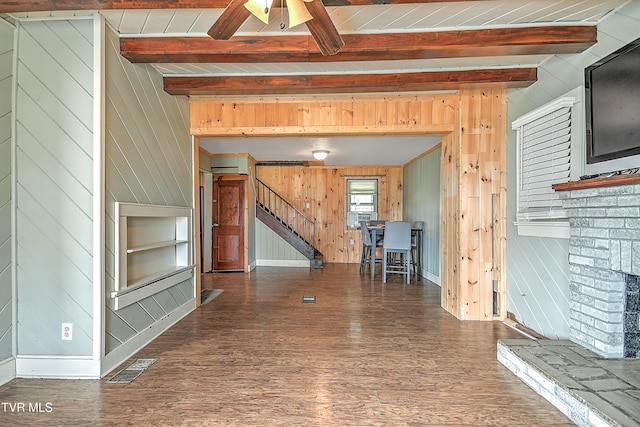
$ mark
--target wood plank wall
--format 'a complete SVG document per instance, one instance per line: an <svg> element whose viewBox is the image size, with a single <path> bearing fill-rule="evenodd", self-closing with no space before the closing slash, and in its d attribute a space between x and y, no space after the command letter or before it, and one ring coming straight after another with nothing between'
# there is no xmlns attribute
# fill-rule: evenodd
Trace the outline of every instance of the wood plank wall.
<svg viewBox="0 0 640 427"><path fill-rule="evenodd" d="M460 319L490 320L494 318L492 304L493 299L494 253L503 256L497 265L503 265L504 241L493 232L494 221L504 221L505 172L506 128L506 89L498 86L433 94L306 97L191 98L191 129L194 136L223 137L314 135L421 134L442 136L443 163L442 167L443 215L442 306ZM282 174L292 175L285 191L293 193L292 200L303 200L321 195L332 198L321 213L321 224L328 229L323 244L332 251L328 262L357 262L360 248L358 236L347 232L340 234L335 230L346 229L336 213L345 211L344 201L332 195L328 184L338 186L333 188L335 195L344 193L344 181L334 176L359 173L341 172L336 168L306 168L298 170L272 170L273 177L257 172L268 184L274 183L279 192L285 186ZM388 214L402 216L401 199L398 207L390 210ZM304 189L303 184L317 187L313 192ZM493 244L501 245L501 250L493 250ZM397 182L402 183L402 175L400 171ZM335 213L329 214L329 205Z"/></svg>
<svg viewBox="0 0 640 427"><path fill-rule="evenodd" d="M457 96L451 93L429 95L409 95L321 97L235 98L191 98L191 122L193 134L197 136L244 136L305 135L314 134L319 135L372 134L379 133L414 134L418 133L441 135L452 131L455 120Z"/></svg>
<svg viewBox="0 0 640 427"><path fill-rule="evenodd" d="M443 193L443 242L442 305L459 319L491 320L495 317L501 318L505 316L503 268L505 252L506 178L506 91L501 88L481 90L461 90L459 124L454 132L443 139L442 189ZM498 312L494 317L493 300L494 279L497 284L501 302Z"/></svg>
<svg viewBox="0 0 640 427"><path fill-rule="evenodd" d="M378 181L378 192L379 218L386 220L402 220L402 167L314 167L292 166L257 166L257 177L291 203L306 215L316 220L316 229L314 246L323 253L325 262L338 263L358 263L360 258L362 241L360 230L346 227L346 182L349 177L376 177Z"/></svg>
<svg viewBox="0 0 640 427"><path fill-rule="evenodd" d="M12 265L14 260L11 248L13 237L12 223L13 213L11 201L13 196L11 186L15 172L12 168L12 156L11 152L12 138L12 120L13 106L11 101L12 97L12 84L14 73L13 65L14 45L14 28L0 21L0 101L0 153L0 361L4 361L12 357L15 353L13 346L13 306ZM0 383L6 382L0 374Z"/></svg>
<svg viewBox="0 0 640 427"><path fill-rule="evenodd" d="M105 262L107 266L114 266L115 218L114 206L116 201L147 204L195 207L194 188L198 163L194 164L194 157L198 157L189 132L189 103L182 97L170 96L162 90L162 77L156 73L150 72L152 66L143 64L131 64L119 54L119 36L109 27L105 35L105 126L106 130L105 151L105 209L106 233ZM106 303L105 322L106 326L104 372L121 363L132 351L136 351L149 330L161 329L158 322L176 321L194 307L195 294L195 278L183 282L116 312ZM106 268L105 279L108 296L114 285L113 268Z"/></svg>
<svg viewBox="0 0 640 427"><path fill-rule="evenodd" d="M19 347L15 350L27 360L29 355L43 362L39 367L46 369L46 364L69 362L75 358L96 357L95 340L101 339L92 333L95 319L93 269L95 264L94 239L94 200L93 149L95 134L93 115L95 103L93 57L94 44L93 21L89 19L33 21L21 22L19 27L15 81L15 195L15 272L16 294L18 308L15 314L16 337ZM73 341L60 341L60 319L74 324ZM37 368L27 375L39 375ZM9 87L14 85L9 78L6 82ZM82 363L78 363L78 372L82 372ZM2 156L14 154L7 150ZM75 59L60 61L62 57ZM78 50L72 53L70 45Z"/></svg>

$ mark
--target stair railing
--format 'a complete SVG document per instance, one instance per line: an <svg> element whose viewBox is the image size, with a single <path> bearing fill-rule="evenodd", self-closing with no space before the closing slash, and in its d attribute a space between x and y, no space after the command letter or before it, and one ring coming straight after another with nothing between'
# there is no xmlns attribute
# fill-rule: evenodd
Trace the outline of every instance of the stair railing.
<svg viewBox="0 0 640 427"><path fill-rule="evenodd" d="M256 177L257 186L256 187L256 204L296 234L309 245L313 247L315 231L315 221L306 215L268 186Z"/></svg>

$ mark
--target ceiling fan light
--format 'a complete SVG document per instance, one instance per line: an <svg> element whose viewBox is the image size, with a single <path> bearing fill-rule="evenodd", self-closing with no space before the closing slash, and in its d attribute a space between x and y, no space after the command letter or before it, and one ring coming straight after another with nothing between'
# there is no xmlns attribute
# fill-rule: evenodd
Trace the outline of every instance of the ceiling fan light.
<svg viewBox="0 0 640 427"><path fill-rule="evenodd" d="M309 12L303 0L286 0L289 17L289 29L313 19L313 16Z"/></svg>
<svg viewBox="0 0 640 427"><path fill-rule="evenodd" d="M317 160L323 160L328 156L329 152L328 150L314 150L312 151L313 157Z"/></svg>
<svg viewBox="0 0 640 427"><path fill-rule="evenodd" d="M269 22L269 17L273 1L274 0L248 0L244 5L251 13L267 25Z"/></svg>

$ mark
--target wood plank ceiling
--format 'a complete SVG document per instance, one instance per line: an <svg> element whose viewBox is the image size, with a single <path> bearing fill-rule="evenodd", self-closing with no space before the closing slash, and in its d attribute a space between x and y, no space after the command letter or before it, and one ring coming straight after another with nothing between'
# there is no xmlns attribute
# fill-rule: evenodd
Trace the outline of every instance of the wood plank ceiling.
<svg viewBox="0 0 640 427"><path fill-rule="evenodd" d="M492 83L512 87L524 87L536 81L537 66L551 55L582 52L597 41L597 21L627 1L620 0L540 0L324 0L325 7L346 45L335 55L323 56L304 25L284 30L279 27L287 14L275 3L269 25L250 15L230 40L215 40L207 35L209 28L221 15L230 0L0 0L0 13L16 17L41 16L57 10L100 11L121 36L121 54L131 62L152 64L163 75L166 91L171 94L240 96L251 95L405 92L449 90Z"/></svg>

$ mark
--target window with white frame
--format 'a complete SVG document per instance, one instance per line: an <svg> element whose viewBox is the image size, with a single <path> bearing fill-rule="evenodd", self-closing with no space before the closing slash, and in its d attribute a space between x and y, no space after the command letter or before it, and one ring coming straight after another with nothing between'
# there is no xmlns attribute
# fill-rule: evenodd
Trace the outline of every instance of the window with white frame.
<svg viewBox="0 0 640 427"><path fill-rule="evenodd" d="M532 235L544 237L567 237L568 227L564 210L558 193L552 189L552 184L567 182L579 176L580 171L581 135L579 129L581 115L576 106L580 96L576 91L574 96L562 97L519 118L512 123L512 127L517 133L517 219L516 223L519 227L519 234ZM551 232L532 229L532 224L538 227L557 228ZM558 227L566 228L558 233Z"/></svg>
<svg viewBox="0 0 640 427"><path fill-rule="evenodd" d="M359 221L366 220L364 221L377 220L377 211L378 183L377 179L349 179L347 182L347 227L359 227Z"/></svg>

